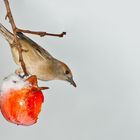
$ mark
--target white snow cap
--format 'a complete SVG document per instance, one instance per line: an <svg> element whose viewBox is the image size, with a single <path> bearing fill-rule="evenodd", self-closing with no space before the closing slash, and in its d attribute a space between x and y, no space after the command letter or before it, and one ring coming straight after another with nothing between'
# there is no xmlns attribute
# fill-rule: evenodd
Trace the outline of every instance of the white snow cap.
<svg viewBox="0 0 140 140"><path fill-rule="evenodd" d="M11 89L19 90L20 89L24 87L28 87L31 85L26 81L24 81L24 79L19 77L19 76L15 74L12 74L7 77L5 78L4 79L1 85L0 90L1 94L2 94L10 90Z"/></svg>

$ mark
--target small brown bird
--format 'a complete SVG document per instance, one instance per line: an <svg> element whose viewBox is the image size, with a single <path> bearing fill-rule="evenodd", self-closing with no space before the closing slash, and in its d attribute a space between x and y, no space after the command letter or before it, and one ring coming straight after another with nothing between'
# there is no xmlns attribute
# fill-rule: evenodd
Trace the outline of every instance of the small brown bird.
<svg viewBox="0 0 140 140"><path fill-rule="evenodd" d="M75 88L77 86L73 80L73 78L72 73L68 66L64 63L58 60L51 55L44 49L32 40L26 36L22 33L17 33L17 35L23 51L22 53L25 64L26 65L27 73L32 75L36 75L39 80L44 80L42 81L49 80L62 80L70 82ZM16 64L20 66L20 67L17 71L16 69L16 73L20 74L23 73L22 69L20 65L19 58L19 54L17 49L18 48L11 44L13 44L14 38L13 34L9 31L0 23L0 33L3 35L10 45L13 58Z"/></svg>

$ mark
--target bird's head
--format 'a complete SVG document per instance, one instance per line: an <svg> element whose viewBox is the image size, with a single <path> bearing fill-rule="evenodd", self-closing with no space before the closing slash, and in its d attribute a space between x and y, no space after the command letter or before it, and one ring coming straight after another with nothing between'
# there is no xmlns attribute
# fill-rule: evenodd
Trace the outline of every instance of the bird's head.
<svg viewBox="0 0 140 140"><path fill-rule="evenodd" d="M76 87L76 83L74 82L72 73L69 67L64 63L60 61L58 63L57 61L57 66L55 70L56 75L56 79L61 80L67 81L75 87Z"/></svg>

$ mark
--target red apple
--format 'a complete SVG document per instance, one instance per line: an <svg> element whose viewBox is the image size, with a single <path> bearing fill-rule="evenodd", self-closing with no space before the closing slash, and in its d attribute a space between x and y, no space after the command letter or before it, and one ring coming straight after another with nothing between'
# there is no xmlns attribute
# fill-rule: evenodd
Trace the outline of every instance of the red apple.
<svg viewBox="0 0 140 140"><path fill-rule="evenodd" d="M1 111L6 120L12 123L14 123L20 125L31 125L37 122L38 116L41 110L41 107L44 100L44 97L41 91L38 87L37 84L37 80L36 76L32 76L25 80L25 82L28 82L28 86L23 87L20 89L11 88L3 93L1 94L0 103ZM15 83L16 85L16 81L14 81Z"/></svg>

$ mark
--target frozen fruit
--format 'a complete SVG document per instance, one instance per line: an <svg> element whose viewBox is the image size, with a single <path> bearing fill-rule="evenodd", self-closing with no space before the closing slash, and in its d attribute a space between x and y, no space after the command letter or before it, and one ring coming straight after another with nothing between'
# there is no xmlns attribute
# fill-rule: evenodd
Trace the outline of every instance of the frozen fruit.
<svg viewBox="0 0 140 140"><path fill-rule="evenodd" d="M24 80L18 77L15 77L7 80L7 79L3 82L1 90L0 103L1 111L6 120L7 120L12 123L14 123L20 125L31 125L37 122L38 116L41 110L41 107L44 100L44 97L40 89L37 84L37 80L36 76L32 76L25 80ZM6 86L7 84L7 88Z"/></svg>

